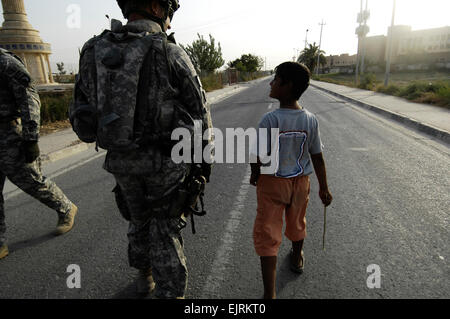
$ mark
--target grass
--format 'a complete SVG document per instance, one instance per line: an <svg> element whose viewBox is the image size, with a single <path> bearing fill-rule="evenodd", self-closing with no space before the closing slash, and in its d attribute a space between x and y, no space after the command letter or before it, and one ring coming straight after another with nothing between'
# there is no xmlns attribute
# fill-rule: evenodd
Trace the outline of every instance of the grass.
<svg viewBox="0 0 450 319"><path fill-rule="evenodd" d="M313 77L313 79L326 82L375 91L386 94L404 98L414 102L423 103L450 108L450 72L400 72L391 74L390 79L390 83L386 88L383 84L384 80L384 74L377 74L369 73L361 77L359 85L355 86L355 76L352 74L327 74Z"/></svg>
<svg viewBox="0 0 450 319"><path fill-rule="evenodd" d="M226 71L221 73L219 72L211 73L205 76L201 76L201 80L203 87L206 92L210 92L218 89L222 89L224 87L224 83L228 84L228 76ZM268 74L264 72L238 72L238 77L237 82L246 82L254 80L263 77Z"/></svg>
<svg viewBox="0 0 450 319"><path fill-rule="evenodd" d="M211 73L206 76L200 78L204 89L206 92L210 92L219 89L223 88L222 77L220 73Z"/></svg>
<svg viewBox="0 0 450 319"><path fill-rule="evenodd" d="M41 125L61 121L68 120L68 114L69 106L72 101L72 94L74 94L70 91L63 93L50 93L42 92L40 93L41 105Z"/></svg>

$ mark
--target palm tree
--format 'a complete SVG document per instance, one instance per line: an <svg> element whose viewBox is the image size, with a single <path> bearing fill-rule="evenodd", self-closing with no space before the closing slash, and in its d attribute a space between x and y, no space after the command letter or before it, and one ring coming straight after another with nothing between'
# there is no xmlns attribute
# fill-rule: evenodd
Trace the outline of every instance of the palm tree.
<svg viewBox="0 0 450 319"><path fill-rule="evenodd" d="M324 55L325 51L319 49L315 42L313 44L309 44L309 47L304 49L301 53L297 61L297 62L302 63L308 67L310 69L311 73L314 73L314 71L317 65L318 55L320 54L319 62L322 67L327 64L326 63L326 59Z"/></svg>

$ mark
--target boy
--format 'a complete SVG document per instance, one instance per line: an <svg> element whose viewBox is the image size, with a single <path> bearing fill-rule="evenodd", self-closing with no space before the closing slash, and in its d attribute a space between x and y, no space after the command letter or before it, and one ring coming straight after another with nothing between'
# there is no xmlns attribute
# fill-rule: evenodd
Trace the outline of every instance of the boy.
<svg viewBox="0 0 450 319"><path fill-rule="evenodd" d="M253 235L256 253L260 256L265 299L276 299L275 287L277 256L282 237L283 214L285 210L286 226L285 236L292 242L291 259L291 270L297 273L302 273L304 267L303 242L306 235L306 210L309 198L310 186L309 176L312 172L311 160L320 186L319 195L324 205L329 206L332 200L332 196L328 188L325 165L322 150L318 122L315 116L300 106L298 101L309 85L310 77L310 72L306 66L293 62L287 62L277 66L274 80L270 83L271 87L270 97L280 100L280 108L264 115L259 125L260 130L267 129L269 135L272 128L278 128L277 148L268 144L269 155L273 151L278 152L276 165L270 165L277 168L271 172L260 172L263 165L258 157L258 163L251 164L252 171L250 183L257 187L257 214L254 226Z"/></svg>

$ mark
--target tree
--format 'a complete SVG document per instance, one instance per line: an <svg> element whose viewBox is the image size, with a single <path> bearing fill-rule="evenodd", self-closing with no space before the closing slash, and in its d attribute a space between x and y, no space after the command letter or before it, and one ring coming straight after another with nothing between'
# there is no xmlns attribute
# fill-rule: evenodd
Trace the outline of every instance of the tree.
<svg viewBox="0 0 450 319"><path fill-rule="evenodd" d="M211 41L208 43L200 34L196 34L198 35L198 39L193 42L192 44L185 47L182 44L181 46L188 54L196 70L200 74L205 75L206 73L210 73L223 66L225 62L222 57L222 52L220 43L216 46L215 40L210 33L209 37Z"/></svg>
<svg viewBox="0 0 450 319"><path fill-rule="evenodd" d="M61 63L57 63L57 68L59 72L60 75L65 75L66 73L66 71L64 69L64 64L62 61Z"/></svg>
<svg viewBox="0 0 450 319"><path fill-rule="evenodd" d="M263 59L257 56L250 54L244 54L239 58L235 60L228 63L229 68L235 68L239 71L244 72L251 72L249 73L260 71L264 64L264 63Z"/></svg>
<svg viewBox="0 0 450 319"><path fill-rule="evenodd" d="M314 73L314 71L317 65L318 57L320 54L319 63L322 67L327 64L326 59L324 55L325 51L319 49L315 42L313 44L309 44L309 47L304 49L301 53L297 61L297 62L302 63L308 67L310 69L311 73Z"/></svg>

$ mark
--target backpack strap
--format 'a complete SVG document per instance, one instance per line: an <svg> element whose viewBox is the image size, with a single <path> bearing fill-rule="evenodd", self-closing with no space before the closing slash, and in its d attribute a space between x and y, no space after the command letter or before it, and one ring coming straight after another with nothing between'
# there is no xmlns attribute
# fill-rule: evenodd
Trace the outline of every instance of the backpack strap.
<svg viewBox="0 0 450 319"><path fill-rule="evenodd" d="M140 73L137 94L137 108L135 116L135 128L136 143L140 145L145 142L145 131L148 126L147 117L150 105L149 104L149 97L151 82L151 72L154 50L152 46L146 54Z"/></svg>

